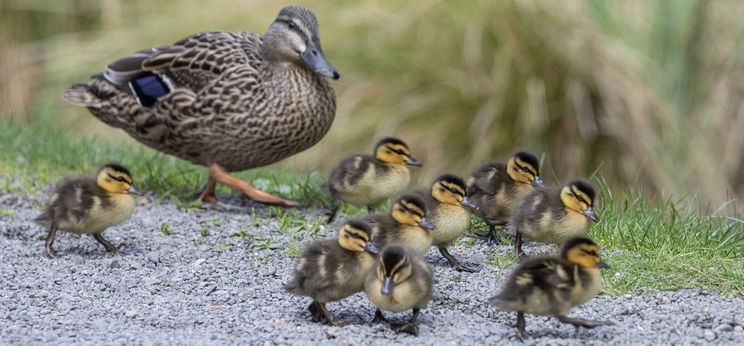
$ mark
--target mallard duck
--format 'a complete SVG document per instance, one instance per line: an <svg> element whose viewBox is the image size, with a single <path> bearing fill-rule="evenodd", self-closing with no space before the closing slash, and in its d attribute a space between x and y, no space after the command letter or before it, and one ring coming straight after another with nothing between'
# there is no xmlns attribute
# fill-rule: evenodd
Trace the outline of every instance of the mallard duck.
<svg viewBox="0 0 744 346"><path fill-rule="evenodd" d="M132 176L128 169L117 163L109 163L100 168L95 178L79 178L66 180L59 185L50 199L44 212L33 220L49 231L45 246L46 254L51 258L57 257L58 253L53 248L57 230L61 230L78 234L89 234L110 252L118 252L117 248L102 236L102 232L108 228L119 224L129 219L135 210L135 199L133 194L141 194L134 185Z"/></svg>
<svg viewBox="0 0 744 346"><path fill-rule="evenodd" d="M425 254L432 245L433 240L432 233L435 227L426 217L427 212L425 203L418 197L412 194L405 194L397 199L392 205L389 213L378 213L365 215L361 219L369 223L372 228L373 239L378 246L382 248L390 244L396 243L400 243L412 249L417 253L421 255Z"/></svg>
<svg viewBox="0 0 744 346"><path fill-rule="evenodd" d="M373 211L373 206L387 199L398 195L408 188L410 181L410 171L406 165L420 166L423 164L412 157L408 145L400 139L388 137L379 141L375 146L373 155L356 154L345 158L333 169L326 185L333 200L329 216L328 222L332 222L340 206L341 201L357 205L366 205L369 211Z"/></svg>
<svg viewBox="0 0 744 346"><path fill-rule="evenodd" d="M310 10L296 6L290 6L282 9L265 34L217 31L200 33L181 40L171 45L145 49L111 63L106 71L94 75L92 83L72 85L63 96L70 103L86 107L95 117L112 126L122 129L135 139L154 149L209 168L210 177L199 198L208 205L215 203L215 187L218 182L228 185L246 197L258 202L286 206L297 206L296 202L280 198L254 188L250 183L238 179L227 173L268 165L309 148L319 141L329 130L334 119L336 105L334 92L324 77L339 79L339 73L326 59L321 48L316 17Z"/></svg>
<svg viewBox="0 0 744 346"><path fill-rule="evenodd" d="M340 300L363 290L367 273L372 270L375 264L375 256L379 251L371 239L371 230L367 224L358 220L348 220L339 230L337 239L328 239L315 241L308 245L298 260L294 272L293 278L285 285L285 289L293 294L311 297L313 301L308 308L315 322L325 319L329 324L336 326L343 325L326 309L325 302Z"/></svg>
<svg viewBox="0 0 744 346"><path fill-rule="evenodd" d="M505 226L513 210L525 196L538 187L543 185L539 170L539 162L533 154L526 152L517 152L505 163L489 163L474 172L468 181L468 192L471 199L477 204L478 208L475 213L482 218L489 226L488 243L492 245L495 241L495 226Z"/></svg>
<svg viewBox="0 0 744 346"><path fill-rule="evenodd" d="M401 245L391 245L384 248L380 254L377 269L370 271L366 280L364 289L368 298L377 308L372 323L387 321L381 310L396 312L412 309L412 315L408 323L391 325L398 332L404 332L416 335L418 331L415 321L421 310L432 297L432 270L423 257L411 249Z"/></svg>
<svg viewBox="0 0 744 346"><path fill-rule="evenodd" d="M471 209L477 208L475 203L468 198L465 182L460 177L450 174L446 174L436 178L430 188L421 188L414 190L414 194L420 198L426 205L426 218L436 227L432 232L433 244L448 261L452 267L459 271L475 272L476 271L463 265L453 256L449 252L447 248L453 241L463 234L470 224Z"/></svg>
<svg viewBox="0 0 744 346"><path fill-rule="evenodd" d="M570 238L575 237L585 236L593 224L600 221L593 207L595 193L593 188L589 182L582 180L575 180L560 188L540 188L526 196L511 218L509 227L516 234L515 245L515 254L520 257L524 255L521 248L523 235L535 241L552 244L560 244Z"/></svg>
<svg viewBox="0 0 744 346"><path fill-rule="evenodd" d="M603 282L600 268L610 268L607 264L600 259L598 246L588 238L571 238L564 243L559 257L536 257L525 260L515 269L503 286L501 292L488 300L491 304L503 310L517 311L517 335L522 340L526 337L524 313L539 315L552 315L562 322L589 328L593 328L607 323L567 317L566 315L571 308L584 304L596 295L601 289Z"/></svg>

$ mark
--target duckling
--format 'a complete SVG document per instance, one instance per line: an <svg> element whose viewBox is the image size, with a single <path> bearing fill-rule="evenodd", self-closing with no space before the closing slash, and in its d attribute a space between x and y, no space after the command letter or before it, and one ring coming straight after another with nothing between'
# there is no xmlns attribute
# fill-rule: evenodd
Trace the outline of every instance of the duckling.
<svg viewBox="0 0 744 346"><path fill-rule="evenodd" d="M412 250L421 255L425 254L432 245L433 241L432 232L436 227L425 218L427 211L425 203L418 197L412 194L405 194L397 199L393 204L389 214L384 213L370 214L362 217L362 219L371 225L375 242L381 248L394 243L401 243L411 248Z"/></svg>
<svg viewBox="0 0 744 346"><path fill-rule="evenodd" d="M448 261L453 268L459 271L475 272L475 270L460 264L458 260L448 252L447 247L465 231L470 225L470 209L476 208L475 204L467 195L465 182L460 177L450 174L444 174L436 179L430 188L417 188L413 193L426 203L427 219L431 221L435 228L432 232L433 244Z"/></svg>
<svg viewBox="0 0 744 346"><path fill-rule="evenodd" d="M487 237L489 245L495 243L495 227L506 225L508 218L523 198L537 187L544 186L539 171L539 162L535 156L528 152L517 152L505 163L489 163L474 172L468 182L468 190L470 198L479 206L475 213L486 221L489 226L489 232Z"/></svg>
<svg viewBox="0 0 744 346"><path fill-rule="evenodd" d="M381 310L396 312L412 309L412 315L408 323L390 325L397 331L417 335L418 331L415 321L421 310L432 297L432 269L421 256L411 249L399 244L394 244L384 248L379 257L379 263L376 270L370 271L365 283L365 291L369 300L377 307L372 323L383 322L388 322Z"/></svg>
<svg viewBox="0 0 744 346"><path fill-rule="evenodd" d="M585 236L593 224L600 221L593 207L595 192L590 183L584 180L575 180L560 188L540 188L525 197L510 221L510 228L516 233L515 248L515 254L520 257L524 255L521 248L523 234L533 240L544 243L560 244L570 238L580 236Z"/></svg>
<svg viewBox="0 0 744 346"><path fill-rule="evenodd" d="M333 200L329 216L328 223L332 222L336 215L342 201L356 205L366 205L371 213L374 205L394 196L398 195L408 188L410 180L410 171L407 165L422 166L422 163L411 156L411 151L406 143L396 138L388 137L382 139L376 144L373 155L355 154L344 159L333 170L326 185Z"/></svg>
<svg viewBox="0 0 744 346"><path fill-rule="evenodd" d="M57 229L79 234L90 234L96 240L103 245L108 252L118 252L117 248L103 237L102 233L105 229L119 224L129 219L135 210L135 201L134 194L141 194L134 185L132 175L128 169L118 163L110 163L101 167L98 172L96 178L80 178L68 180L59 185L49 201L45 211L33 220L49 230L45 247L47 256L53 258L59 256L53 247Z"/></svg>
<svg viewBox="0 0 744 346"><path fill-rule="evenodd" d="M341 322L335 319L325 306L327 302L340 300L363 290L367 273L373 269L378 249L371 239L371 228L365 223L358 220L348 220L339 230L337 239L330 239L314 241L306 248L298 260L294 272L293 278L284 286L287 291L293 294L312 297L313 301L308 308L315 322L325 319L330 325L341 326Z"/></svg>
<svg viewBox="0 0 744 346"><path fill-rule="evenodd" d="M500 293L489 299L490 304L504 310L517 311L517 335L522 341L526 337L524 313L539 315L552 315L562 322L572 324L578 327L592 328L610 323L566 317L571 308L584 304L596 295L601 289L603 282L600 268L610 268L607 264L600 259L598 246L591 240L586 238L577 237L570 239L563 243L559 257L538 257L527 259L518 266L504 285Z"/></svg>

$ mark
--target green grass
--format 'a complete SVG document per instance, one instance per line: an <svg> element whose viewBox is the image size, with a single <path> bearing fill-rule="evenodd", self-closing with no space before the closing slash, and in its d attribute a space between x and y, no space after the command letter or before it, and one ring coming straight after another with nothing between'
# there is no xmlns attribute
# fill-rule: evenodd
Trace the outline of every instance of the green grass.
<svg viewBox="0 0 744 346"><path fill-rule="evenodd" d="M694 288L724 292L743 292L744 287L744 222L740 218L704 212L694 197L682 199L648 199L640 189L631 189L621 194L611 191L602 179L594 179L601 196L600 216L602 221L593 227L590 235L603 249L605 258L613 267L605 272L607 294L616 295L652 290L667 290ZM76 139L62 132L37 123L21 127L0 119L0 175L11 175L15 179L0 179L0 191L15 194L38 194L67 175L95 171L96 167L108 161L118 161L130 167L139 186L154 192L156 197L188 205L192 193L207 178L205 169L159 153L133 142L126 145L116 145L105 141ZM316 235L324 228L324 218L309 218L300 210L268 207L253 211L252 224L247 228L263 226L275 222L279 232L293 236L288 244L273 242L243 229L236 231L233 236L248 242L252 248L278 250L284 248L283 255L294 257L301 253L303 244L298 241L300 235ZM237 174L274 193L299 200L307 205L320 205L327 197L318 186L323 179L317 172L299 172L273 166ZM516 263L514 256L509 254L491 256L489 263L507 269ZM210 231L226 225L222 220L204 220L199 231L202 237L207 237ZM357 216L367 211L362 208L345 205L342 211ZM233 244L225 243L214 246L217 251L233 250ZM474 241L465 237L456 244L466 247L473 247ZM482 232L487 229L481 221L474 219L474 229ZM160 231L164 236L175 231L165 222ZM12 217L11 213L0 210L0 217ZM509 245L507 237L499 245Z"/></svg>

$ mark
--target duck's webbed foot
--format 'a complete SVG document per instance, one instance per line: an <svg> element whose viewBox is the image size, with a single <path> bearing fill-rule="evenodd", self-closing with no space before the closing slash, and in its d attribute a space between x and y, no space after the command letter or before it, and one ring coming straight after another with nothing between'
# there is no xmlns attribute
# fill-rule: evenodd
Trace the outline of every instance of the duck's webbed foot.
<svg viewBox="0 0 744 346"><path fill-rule="evenodd" d="M439 247L439 250L443 257L447 259L449 263L452 268L458 271L463 271L472 273L477 272L477 270L466 266L460 263L454 256L450 254L447 247Z"/></svg>
<svg viewBox="0 0 744 346"><path fill-rule="evenodd" d="M560 322L571 324L577 327L582 327L590 329L600 326L607 325L611 325L611 322L599 321L588 320L579 318L571 318L566 316L560 315L555 316Z"/></svg>
<svg viewBox="0 0 744 346"><path fill-rule="evenodd" d="M266 204L287 207L296 207L300 206L298 202L281 198L270 194L254 187L250 183L232 176L221 166L215 163L209 166L210 179L200 197L203 202L209 203L211 197L214 202L214 186L219 182L229 186L251 200L261 203Z"/></svg>

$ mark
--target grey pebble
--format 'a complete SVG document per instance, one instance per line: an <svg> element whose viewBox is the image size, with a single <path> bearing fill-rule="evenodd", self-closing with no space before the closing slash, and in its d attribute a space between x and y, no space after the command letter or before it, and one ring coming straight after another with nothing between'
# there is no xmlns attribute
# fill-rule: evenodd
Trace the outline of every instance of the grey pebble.
<svg viewBox="0 0 744 346"><path fill-rule="evenodd" d="M715 332L713 331L714 330L706 329L704 333L704 337L707 341L711 341L715 340L717 336Z"/></svg>

